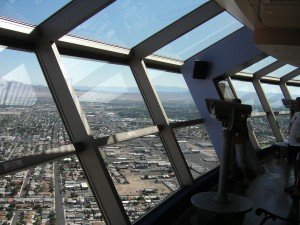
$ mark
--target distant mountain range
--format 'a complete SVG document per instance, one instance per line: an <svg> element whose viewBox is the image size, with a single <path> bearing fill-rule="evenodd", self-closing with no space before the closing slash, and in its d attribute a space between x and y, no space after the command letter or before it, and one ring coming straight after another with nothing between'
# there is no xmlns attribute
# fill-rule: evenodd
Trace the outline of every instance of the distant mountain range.
<svg viewBox="0 0 300 225"><path fill-rule="evenodd" d="M244 104L249 104L257 107L252 107L255 108L261 108L261 105L258 97L256 93L252 92L244 92L240 91L238 94L240 98ZM268 101L271 106L273 109L274 110L287 110L283 105L282 101L283 95L280 93L268 93L267 96Z"/></svg>
<svg viewBox="0 0 300 225"><path fill-rule="evenodd" d="M80 90L91 91L89 90L98 91L111 92L116 93L114 92L121 93L126 93L124 92L131 93L140 93L138 87L128 87L130 88L124 87L111 86L107 87L94 87L82 86L78 86L77 85L76 90ZM180 93L189 92L187 88L178 87L160 86L155 86L155 88L157 91L158 92L165 92Z"/></svg>
<svg viewBox="0 0 300 225"><path fill-rule="evenodd" d="M48 87L40 85L31 85L18 82L5 81L0 79L0 104L11 105L19 104L21 102L25 102L30 105L34 102L36 98L43 97L50 97L50 92ZM107 87L98 87L78 86L75 90L82 101L102 101L106 102L117 98L128 99L140 99L140 90L136 87L128 87L130 88L113 86ZM155 90L156 89L161 99L168 100L182 100L191 99L191 98L188 88L177 87L155 86ZM238 93L243 103L252 105L254 109L260 107L260 103L256 93L250 92L243 92L241 91ZM282 101L282 94L276 93L272 93L267 96L269 102L273 108L280 108L282 111L283 106ZM30 98L29 102L25 99L29 99Z"/></svg>

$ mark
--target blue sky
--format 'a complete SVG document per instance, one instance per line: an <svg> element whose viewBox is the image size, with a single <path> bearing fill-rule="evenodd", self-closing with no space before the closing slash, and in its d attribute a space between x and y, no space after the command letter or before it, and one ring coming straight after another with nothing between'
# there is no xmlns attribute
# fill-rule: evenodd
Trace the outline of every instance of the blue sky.
<svg viewBox="0 0 300 225"><path fill-rule="evenodd" d="M85 37L130 48L152 35L159 30L180 18L187 13L204 4L208 0L151 0L117 0L102 11L98 13L72 31L70 33ZM63 61L69 78L73 84L80 86L94 86L99 85L104 86L137 87L129 68L125 66L121 66L81 59L74 59L63 57ZM199 47L204 48L237 29L242 26L238 22L226 13L223 13L211 22L213 23L207 23L200 27L195 29L157 52L159 54L185 59L199 51ZM0 3L0 16L6 17L20 21L37 25L62 7L70 2L69 0L2 0ZM5 66L7 69L0 70L1 74L7 73L9 67L13 68L23 64L22 70L24 75L19 77L20 81L28 82L28 78L25 79L28 75L32 84L45 83L41 75L41 71L38 67L37 61L31 54L30 57L23 56L25 53L10 51L5 51L4 55L14 58L13 54L18 55L17 62L6 60ZM184 80L181 76L175 76L165 72L151 71L151 76L156 84L167 86L176 86L186 88ZM9 74L10 79L14 78L16 71L11 70ZM19 68L18 73L21 73Z"/></svg>
<svg viewBox="0 0 300 225"><path fill-rule="evenodd" d="M15 0L0 0L0 16L6 17L12 19L30 24L37 25L43 21L48 17L61 8L71 1L69 0Z"/></svg>
<svg viewBox="0 0 300 225"><path fill-rule="evenodd" d="M105 42L128 47L132 47L150 36L162 28L175 21L187 13L207 2L206 0L151 0L118 0L73 30L71 33ZM183 60L188 58L238 29L243 26L228 13L224 12L214 18L167 45L154 53ZM68 76L72 83L81 86L95 86L99 85L103 86L136 87L136 84L129 67L125 66L115 65L102 62L90 60L62 57ZM2 16L32 24L39 24L49 16L70 2L70 0L0 0L0 16ZM3 78L4 74L7 79L15 79L26 83L30 82L33 84L46 84L39 67L38 62L34 54L25 52L9 50L4 50L0 46L0 53L1 63L0 74ZM150 70L150 75L156 85L173 86L187 88L182 76L161 71ZM276 60L269 56L267 59L244 70L247 72L251 72ZM277 72L292 71L291 66L286 66Z"/></svg>

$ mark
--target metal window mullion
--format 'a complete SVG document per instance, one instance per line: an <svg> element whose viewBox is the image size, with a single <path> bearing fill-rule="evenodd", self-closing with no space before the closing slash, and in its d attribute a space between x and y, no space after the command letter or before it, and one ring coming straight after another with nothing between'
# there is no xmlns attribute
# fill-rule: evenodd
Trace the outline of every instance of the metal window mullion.
<svg viewBox="0 0 300 225"><path fill-rule="evenodd" d="M120 199L110 177L104 162L97 147L94 143L94 139L88 134L89 130L86 123L86 120L80 107L79 102L75 94L64 78L63 72L58 51L55 44L52 44L48 41L41 41L37 44L36 49L37 55L51 91L53 95L59 111L66 126L66 128L73 142L76 143L77 150L76 152L79 160L85 173L91 189L105 219L108 225L122 224L123 225L129 225L130 223L128 216L127 216Z"/></svg>
<svg viewBox="0 0 300 225"><path fill-rule="evenodd" d="M104 137L98 138L94 140L95 145L96 145L99 147L107 145L117 144L117 143L129 140L136 138L142 137L148 135L154 134L159 132L159 130L157 126L151 126L153 127L149 127L131 131L125 132L123 133L119 133L112 135Z"/></svg>
<svg viewBox="0 0 300 225"><path fill-rule="evenodd" d="M162 127L159 133L161 137L166 150L179 181L180 185L190 185L193 183L193 179L189 170L187 164L181 151L172 129L170 125L165 112L160 101L156 92L151 82L148 77L146 70L146 67L143 60L133 57L131 58L130 65L131 69L142 94L147 105L153 120L156 126Z"/></svg>
<svg viewBox="0 0 300 225"><path fill-rule="evenodd" d="M285 83L296 77L300 74L300 68L298 68L294 70L280 78L280 81L284 83Z"/></svg>
<svg viewBox="0 0 300 225"><path fill-rule="evenodd" d="M260 146L256 136L251 125L250 121L248 119L247 124L247 128L249 132L248 131L249 135L249 138L251 142L254 149L260 149Z"/></svg>
<svg viewBox="0 0 300 225"><path fill-rule="evenodd" d="M285 65L286 64L280 61L275 61L275 62L269 65L254 73L253 76L254 78L259 79L268 74Z"/></svg>
<svg viewBox="0 0 300 225"><path fill-rule="evenodd" d="M253 84L261 103L267 115L267 118L270 124L272 130L275 136L277 142L283 142L284 140L282 133L280 129L276 120L276 118L272 110L264 93L260 82L259 79L253 79Z"/></svg>
<svg viewBox="0 0 300 225"><path fill-rule="evenodd" d="M237 93L232 83L232 81L230 77L227 78L229 86L235 98L239 98L238 97Z"/></svg>
<svg viewBox="0 0 300 225"><path fill-rule="evenodd" d="M209 1L205 4L200 6L199 7L176 21L158 32L136 46L132 50L136 57L143 58L151 54L169 43L174 40L188 32L198 26L204 23L215 16L224 11L224 9L217 4L217 3L213 1Z"/></svg>
<svg viewBox="0 0 300 225"><path fill-rule="evenodd" d="M246 62L239 65L231 70L226 72L226 73L228 76L232 76L232 75L234 76L235 74L240 72L252 65L266 58L268 56L264 53L260 53L260 54L252 58L251 58L247 61Z"/></svg>
<svg viewBox="0 0 300 225"><path fill-rule="evenodd" d="M286 83L282 82L280 82L280 87L284 96L285 99L292 99L292 98L288 89Z"/></svg>
<svg viewBox="0 0 300 225"><path fill-rule="evenodd" d="M3 176L7 174L23 170L42 164L46 162L51 162L55 160L57 160L70 155L74 155L75 154L75 150L74 145L69 144L71 145L64 145L41 153L29 155L18 158L13 159L8 161L0 162L0 176Z"/></svg>
<svg viewBox="0 0 300 225"><path fill-rule="evenodd" d="M172 128L173 129L186 127L191 126L196 126L200 124L203 124L203 119L194 119L196 120L191 120L179 122L170 123L170 125Z"/></svg>
<svg viewBox="0 0 300 225"><path fill-rule="evenodd" d="M55 41L64 35L68 33L81 24L86 20L91 17L110 4L114 2L114 0L75 0L77 1L72 1L67 5L48 18L42 23L38 27L35 32L32 33L31 36L39 36L39 32L50 40Z"/></svg>
<svg viewBox="0 0 300 225"><path fill-rule="evenodd" d="M255 149L259 149L259 144L255 134L253 131L252 127L249 121L247 123L247 128L249 132L249 138L252 144ZM232 81L230 77L228 77L228 82L235 96L238 97L238 96L233 84L232 85Z"/></svg>

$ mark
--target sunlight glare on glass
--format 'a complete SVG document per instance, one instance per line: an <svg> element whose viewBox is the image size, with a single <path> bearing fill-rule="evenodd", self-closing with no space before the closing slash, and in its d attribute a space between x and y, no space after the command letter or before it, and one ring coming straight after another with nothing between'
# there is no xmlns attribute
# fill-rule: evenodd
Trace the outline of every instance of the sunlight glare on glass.
<svg viewBox="0 0 300 225"><path fill-rule="evenodd" d="M149 37L155 33L206 2L208 0L163 0L165 1L155 0L150 1L146 0L118 0L113 3L97 14L70 32L70 34L109 44L130 48Z"/></svg>
<svg viewBox="0 0 300 225"><path fill-rule="evenodd" d="M62 61L66 70L65 76L69 83L73 87L87 120L90 125L92 133L95 138L103 137L117 133L138 129L153 125L153 122L129 66L110 63L83 58L62 55Z"/></svg>
<svg viewBox="0 0 300 225"><path fill-rule="evenodd" d="M203 50L219 41L242 27L244 26L229 14L226 12L224 12L213 18L174 41L157 51L153 54L166 57L181 60L185 60L197 53Z"/></svg>
<svg viewBox="0 0 300 225"><path fill-rule="evenodd" d="M0 118L1 124L0 131L0 135L5 143L7 151L0 154L0 161L4 161L43 152L54 147L69 144L69 139L59 115L50 91L48 87L38 60L34 52L7 48L0 52Z"/></svg>
<svg viewBox="0 0 300 225"><path fill-rule="evenodd" d="M110 102L118 98L125 93L138 90L136 83L131 74L129 67L119 66L113 64L109 64L105 62L91 60L89 59L62 56L62 59L67 72L65 76L67 80L71 82L74 87L78 90L86 92L78 97L80 101L89 102ZM104 92L107 94L96 94L100 92Z"/></svg>
<svg viewBox="0 0 300 225"><path fill-rule="evenodd" d="M56 0L52 1L46 0L0 0L0 16L3 17L18 21L18 22L27 23L33 25L37 25L39 24L57 11L71 1L69 0Z"/></svg>
<svg viewBox="0 0 300 225"><path fill-rule="evenodd" d="M274 58L270 56L268 57L267 57L262 60L261 60L258 62L248 67L241 71L242 72L246 73L253 74L256 72L269 65L276 61L277 59Z"/></svg>

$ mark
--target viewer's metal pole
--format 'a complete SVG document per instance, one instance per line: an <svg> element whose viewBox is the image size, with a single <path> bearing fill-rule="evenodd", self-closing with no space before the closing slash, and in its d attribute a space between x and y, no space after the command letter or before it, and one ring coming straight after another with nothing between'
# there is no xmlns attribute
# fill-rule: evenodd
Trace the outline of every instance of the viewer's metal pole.
<svg viewBox="0 0 300 225"><path fill-rule="evenodd" d="M219 184L218 185L218 193L216 197L215 195L214 201L221 203L227 203L230 201L227 197L227 188L229 171L230 157L231 148L232 140L232 131L227 129L228 128L224 128L223 131L222 149L222 153L221 157L222 157L220 164Z"/></svg>

